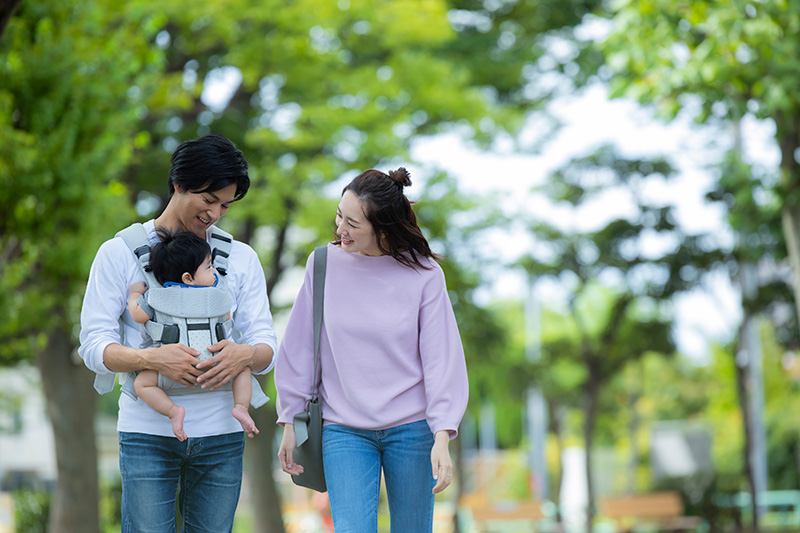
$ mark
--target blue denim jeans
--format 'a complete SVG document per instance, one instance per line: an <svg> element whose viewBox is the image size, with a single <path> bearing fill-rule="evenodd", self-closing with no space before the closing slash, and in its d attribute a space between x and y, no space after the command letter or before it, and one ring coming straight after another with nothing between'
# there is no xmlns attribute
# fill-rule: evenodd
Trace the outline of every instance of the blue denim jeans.
<svg viewBox="0 0 800 533"><path fill-rule="evenodd" d="M384 476L389 506L391 529L392 533L421 533L432 531L434 497L431 492L434 485L430 456L434 438L425 420L378 431L357 429L336 425L328 425L323 427L323 460L335 531L339 533L377 533L378 504L382 469Z"/></svg>
<svg viewBox="0 0 800 533"><path fill-rule="evenodd" d="M175 504L178 486L180 485L178 506L183 523L183 531L187 533L201 532L218 533L231 531L241 488L244 432L195 438L190 437L182 443L173 437L121 432L119 436L122 485L122 533L163 533L176 531Z"/></svg>

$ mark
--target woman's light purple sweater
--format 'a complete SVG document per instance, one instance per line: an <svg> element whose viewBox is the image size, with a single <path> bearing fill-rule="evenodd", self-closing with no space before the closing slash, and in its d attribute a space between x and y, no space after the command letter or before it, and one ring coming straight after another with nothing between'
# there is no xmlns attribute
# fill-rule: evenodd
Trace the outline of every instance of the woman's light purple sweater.
<svg viewBox="0 0 800 533"><path fill-rule="evenodd" d="M404 266L390 256L366 256L347 252L329 243L326 275L320 357L322 382L319 391L324 422L364 429L383 429L425 419L432 431L448 430L454 438L468 400L467 372L462 345L442 270L434 261L422 260L431 270ZM304 282L292 309L275 367L278 423L292 423L294 415L304 410L311 393L313 374L313 252L307 262Z"/></svg>

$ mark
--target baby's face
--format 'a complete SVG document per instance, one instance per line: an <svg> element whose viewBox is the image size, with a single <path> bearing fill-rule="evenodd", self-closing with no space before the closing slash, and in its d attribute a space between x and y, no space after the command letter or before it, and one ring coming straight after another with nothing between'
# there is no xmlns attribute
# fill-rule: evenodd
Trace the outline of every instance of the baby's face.
<svg viewBox="0 0 800 533"><path fill-rule="evenodd" d="M205 286L213 286L216 281L216 271L212 264L211 256L209 255L196 271L193 277L194 285Z"/></svg>

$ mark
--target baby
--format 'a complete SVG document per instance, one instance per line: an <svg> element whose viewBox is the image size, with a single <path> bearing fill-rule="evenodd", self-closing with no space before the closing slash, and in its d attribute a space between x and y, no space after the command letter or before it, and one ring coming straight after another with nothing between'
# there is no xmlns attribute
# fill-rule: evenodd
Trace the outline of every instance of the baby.
<svg viewBox="0 0 800 533"><path fill-rule="evenodd" d="M156 228L161 242L153 246L150 255L150 265L156 280L165 287L171 287L175 290L192 290L215 286L218 282L217 273L212 264L211 248L205 240L191 232L181 231L171 231L164 228ZM158 387L158 373L152 369L139 372L134 382L134 391L151 408L170 419L173 432L180 441L188 439L182 426L186 410L172 401L164 390ZM232 386L234 402L232 413L250 438L259 432L248 410L251 398L251 376L249 370L240 372L234 379ZM138 300L147 290L146 282L138 282L129 287L128 310L136 323L144 323L151 319L147 312L139 305Z"/></svg>

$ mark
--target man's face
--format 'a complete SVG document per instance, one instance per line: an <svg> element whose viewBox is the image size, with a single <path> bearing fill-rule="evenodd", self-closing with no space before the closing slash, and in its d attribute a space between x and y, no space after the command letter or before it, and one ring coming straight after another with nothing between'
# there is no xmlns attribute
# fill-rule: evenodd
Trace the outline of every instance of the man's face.
<svg viewBox="0 0 800 533"><path fill-rule="evenodd" d="M177 203L177 210L178 222L181 228L191 232L205 239L207 229L225 215L233 202L237 188L236 183L213 192L205 192L199 193L183 190L177 186L173 198Z"/></svg>

